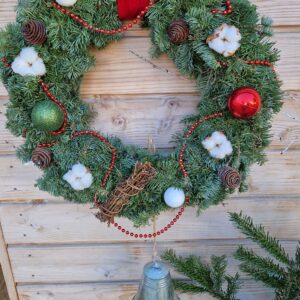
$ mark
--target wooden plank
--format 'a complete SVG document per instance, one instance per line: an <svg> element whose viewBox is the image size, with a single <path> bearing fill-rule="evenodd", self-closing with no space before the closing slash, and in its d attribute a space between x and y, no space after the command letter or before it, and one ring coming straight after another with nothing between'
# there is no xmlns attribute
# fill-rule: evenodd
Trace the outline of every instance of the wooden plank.
<svg viewBox="0 0 300 300"><path fill-rule="evenodd" d="M90 205L79 205L67 203L62 204L16 205L0 206L0 215L5 236L6 242L10 244L22 245L26 244L54 244L77 243L82 244L99 242L108 243L135 241L135 239L126 236L114 228L109 228L94 217L94 211ZM233 199L225 201L222 205L209 207L198 216L195 208L188 208L175 227L160 237L160 241L178 241L202 239L240 239L244 236L234 229L228 218L228 212L233 211L238 212L242 211L254 218L255 222L264 224L269 231L281 239L300 240L300 203L299 199L275 199L258 198L254 199ZM116 221L129 230L139 233L152 232L152 226L147 226L136 230L130 221L122 219ZM160 215L157 222L157 227L161 228L175 216L175 212L171 211Z"/></svg>
<svg viewBox="0 0 300 300"><path fill-rule="evenodd" d="M44 202L45 199L59 199L52 196L45 192L40 191L39 189L34 186L36 181L42 174L41 170L40 170L34 166L26 166L21 163L15 156L1 156L0 159L0 175L1 181L0 202L6 202L12 200L15 202L19 202L28 201L38 203Z"/></svg>
<svg viewBox="0 0 300 300"><path fill-rule="evenodd" d="M4 279L5 279L6 286L8 295L10 300L17 300L19 299L17 293L14 277L11 266L10 258L7 249L7 245L5 241L1 223L0 221L0 267L2 267ZM2 271L1 274L2 276ZM3 293L2 291L1 294Z"/></svg>
<svg viewBox="0 0 300 300"><path fill-rule="evenodd" d="M159 94L168 93L185 93L196 92L195 82L184 77L178 72L174 65L165 54L158 59L152 60L156 67L133 54L132 51L150 61L149 55L150 41L149 37L142 37L138 38L130 37L118 42L110 44L107 48L100 51L96 50L91 50L96 59L96 66L84 76L84 80L81 89L82 96L104 94L151 94L154 92ZM298 50L300 46L300 33L296 32L277 33L274 38L278 43L278 47L282 52L282 58L278 65L278 71L283 82L283 89L288 90L295 90L299 89L300 83L300 69L295 67L300 61L300 54ZM0 96L7 96L7 92L2 84L0 86ZM293 43L289 43L292 39Z"/></svg>
<svg viewBox="0 0 300 300"><path fill-rule="evenodd" d="M153 248L152 243L142 243L104 244L98 245L50 247L9 247L9 253L10 257L15 279L18 284L78 283L136 280L140 278L141 271L144 265L151 260ZM162 243L158 242L158 255L160 255L168 249L175 249L178 255L187 256L192 254L197 255L202 257L204 261L209 261L211 255L226 255L229 264L228 268L228 272L232 274L239 272L239 262L232 257L238 246L242 244L247 247L254 249L257 254L266 255L259 247L248 241L227 240L211 241L202 240L198 241ZM286 241L282 243L289 254L293 257L298 243L297 241L290 242ZM183 275L174 273L174 278L184 278ZM242 278L247 278L246 274L242 274Z"/></svg>
<svg viewBox="0 0 300 300"><path fill-rule="evenodd" d="M131 50L145 58L150 60L148 52L150 45L150 39L141 37L140 39L129 38L110 45L102 51L92 50L92 54L96 57L96 67L86 74L81 89L82 95L113 94L132 94L137 93L146 94L155 92L156 93L182 93L197 92L193 81L187 79L179 74L173 63L164 54L159 59L151 60L157 67L155 68L150 64L142 60L132 53ZM277 33L274 38L278 43L278 47L282 52L281 60L278 64L278 71L283 82L283 89L288 90L294 90L299 89L300 83L300 70L294 67L300 59L300 54L297 50L300 45L300 33L287 33ZM293 40L292 44L288 41Z"/></svg>
<svg viewBox="0 0 300 300"><path fill-rule="evenodd" d="M282 155L279 151L271 151L267 152L269 161L263 166L254 166L248 180L249 184L249 191L238 196L244 197L275 196L300 196L300 178L299 174L300 160L300 156L297 150L290 150ZM46 193L39 190L34 186L36 179L40 177L42 173L37 167L31 165L25 166L14 156L0 156L0 180L1 184L0 197L0 203L15 202L30 202L39 203L45 201L51 200L61 201L61 198L56 198Z"/></svg>
<svg viewBox="0 0 300 300"><path fill-rule="evenodd" d="M101 300L127 300L132 299L135 294L136 294L138 283L130 283L132 284L126 283L99 284L87 284L65 285L45 285L19 286L18 291L20 296L20 300L39 300L43 299L56 300ZM268 289L255 282L246 280L248 281L242 281L242 289L238 295L238 298L244 300L261 300L272 299L274 295L271 290ZM181 300L213 300L214 298L208 295L193 295L179 294Z"/></svg>
<svg viewBox="0 0 300 300"><path fill-rule="evenodd" d="M182 130L183 125L180 121L186 116L197 112L196 108L199 101L199 96L185 95L158 95L154 94L145 96L141 95L135 95L99 96L84 100L90 104L92 109L98 113L94 120L92 127L106 134L117 136L126 144L136 144L142 147L147 147L148 137L152 137L157 148L167 148L173 146L170 142L174 134ZM282 111L274 117L273 127L271 133L273 136L273 141L270 148L284 150L289 144L291 149L300 149L300 119L296 116L300 116L300 107L298 103L300 100L300 94L290 93L285 96L285 104ZM0 133L1 137L0 144L0 155L6 155L15 153L16 148L24 142L24 139L15 137L5 128L6 119L4 115L6 101L0 101Z"/></svg>

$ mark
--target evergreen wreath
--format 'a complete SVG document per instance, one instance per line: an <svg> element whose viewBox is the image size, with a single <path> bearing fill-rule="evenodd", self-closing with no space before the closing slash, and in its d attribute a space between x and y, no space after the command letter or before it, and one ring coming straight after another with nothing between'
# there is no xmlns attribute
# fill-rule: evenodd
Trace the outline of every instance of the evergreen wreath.
<svg viewBox="0 0 300 300"><path fill-rule="evenodd" d="M259 18L255 7L246 0L223 1L219 0L162 0L149 3L131 23L124 26L118 16L116 0L32 0L24 1L20 0L17 7L17 22L7 26L0 36L0 51L2 79L9 93L10 101L7 110L7 126L14 135L25 137L25 143L17 151L18 157L24 162L32 161L45 172L36 184L40 189L72 201L84 203L94 200L104 219L129 235L133 235L114 222L114 216L118 215L132 220L136 226L146 224L150 218L172 207L182 207L177 215L159 234L167 230L178 220L186 205L196 206L201 209L220 202L238 187L240 192L247 190L246 178L253 163L262 164L265 160L264 150L270 141L271 118L282 106L280 84L273 67L280 55L269 38L272 34L272 22L268 17ZM109 43L122 38L122 32L128 30L141 19L150 29L152 42L151 55L158 58L163 52L167 54L182 74L195 79L201 98L197 113L184 119L185 129L173 138L177 146L173 153L167 156L147 151L136 146L126 146L116 137L106 137L88 129L93 114L86 103L81 101L79 93L82 77L96 62L89 52L91 47L102 49ZM112 209L116 210L108 218L105 214ZM151 233L141 237L152 237Z"/></svg>

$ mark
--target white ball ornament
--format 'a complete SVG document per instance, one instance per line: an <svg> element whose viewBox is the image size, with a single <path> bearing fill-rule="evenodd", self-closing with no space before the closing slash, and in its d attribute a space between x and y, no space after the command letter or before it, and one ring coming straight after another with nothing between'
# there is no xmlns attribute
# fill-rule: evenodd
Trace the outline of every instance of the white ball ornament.
<svg viewBox="0 0 300 300"><path fill-rule="evenodd" d="M171 187L167 189L164 194L164 200L167 205L172 208L176 208L180 207L184 204L185 200L185 195L183 190L173 187Z"/></svg>
<svg viewBox="0 0 300 300"><path fill-rule="evenodd" d="M76 0L56 0L57 3L63 6L68 7L72 6L78 1Z"/></svg>

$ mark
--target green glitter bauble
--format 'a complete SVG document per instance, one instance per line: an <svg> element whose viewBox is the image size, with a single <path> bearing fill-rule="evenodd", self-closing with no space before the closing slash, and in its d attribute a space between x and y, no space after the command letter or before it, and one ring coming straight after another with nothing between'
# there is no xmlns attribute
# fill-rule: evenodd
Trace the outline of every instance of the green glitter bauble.
<svg viewBox="0 0 300 300"><path fill-rule="evenodd" d="M59 106L53 102L48 100L37 103L36 105L35 105L32 111L31 117L34 127L40 130L48 132L56 131L62 127L64 119L64 115L63 112Z"/></svg>

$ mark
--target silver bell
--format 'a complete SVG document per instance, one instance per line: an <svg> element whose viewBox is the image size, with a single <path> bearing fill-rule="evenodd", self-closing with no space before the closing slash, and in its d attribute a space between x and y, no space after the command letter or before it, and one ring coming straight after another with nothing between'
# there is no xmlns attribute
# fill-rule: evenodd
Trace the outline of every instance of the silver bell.
<svg viewBox="0 0 300 300"><path fill-rule="evenodd" d="M137 295L132 300L181 300L175 293L170 274L169 270L166 265L160 262L151 262L144 267L143 278L140 285Z"/></svg>

